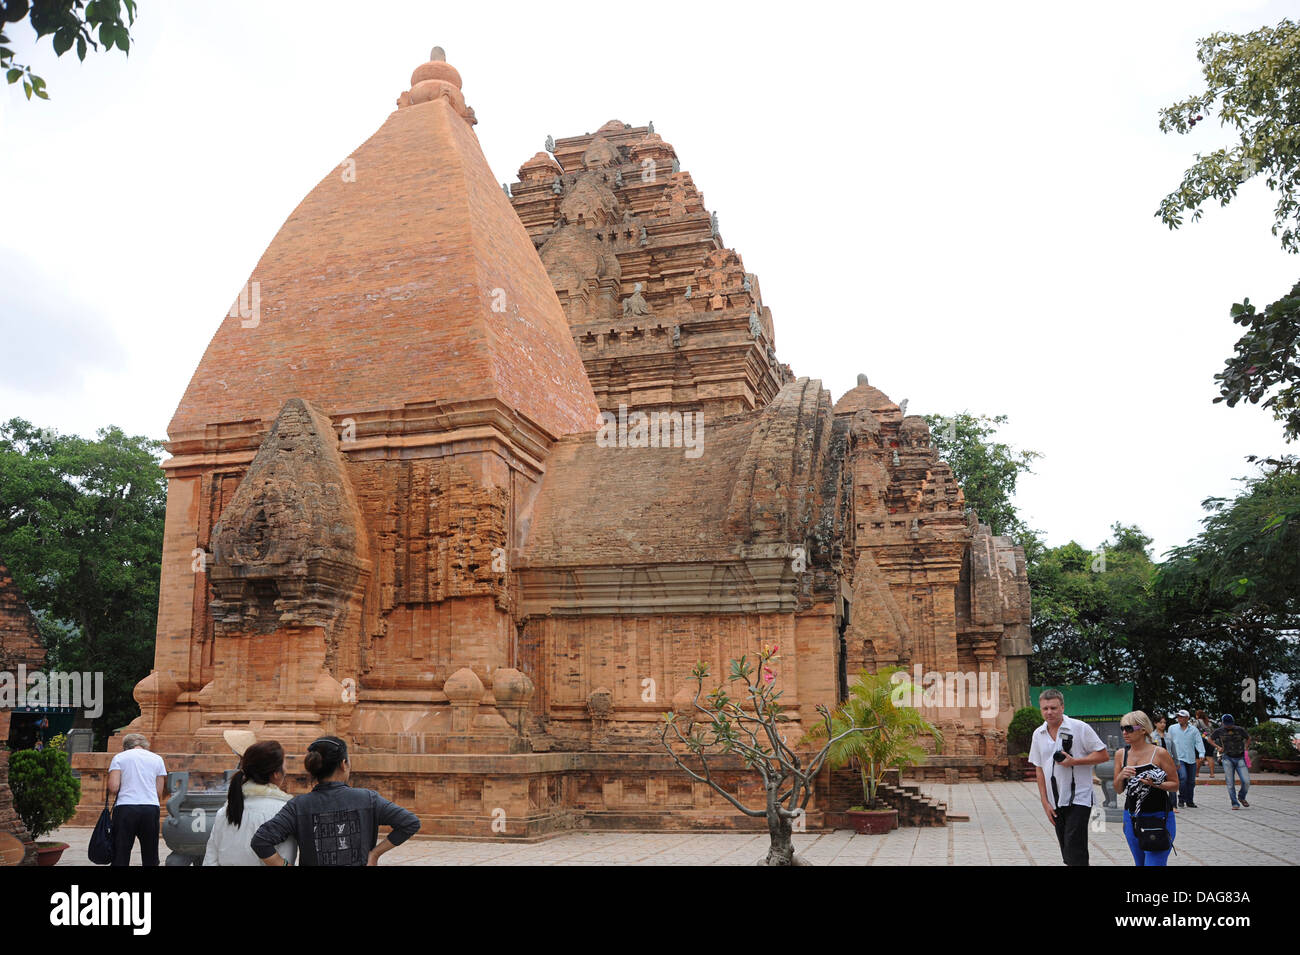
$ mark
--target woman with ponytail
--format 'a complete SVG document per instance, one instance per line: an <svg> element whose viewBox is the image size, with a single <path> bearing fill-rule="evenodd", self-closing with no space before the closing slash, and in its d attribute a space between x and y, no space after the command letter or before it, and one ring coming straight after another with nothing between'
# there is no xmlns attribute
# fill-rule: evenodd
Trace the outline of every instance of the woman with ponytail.
<svg viewBox="0 0 1300 955"><path fill-rule="evenodd" d="M249 745L242 755L240 768L230 780L227 803L217 812L212 831L209 836L203 864L207 866L250 866L261 864L250 845L253 837L262 824L275 816L291 798L281 787L285 780L284 750L277 741L264 741ZM296 854L295 840L291 837L282 841L276 850L291 861Z"/></svg>
<svg viewBox="0 0 1300 955"><path fill-rule="evenodd" d="M274 817L259 828L253 838L252 851L265 865L280 866L293 864L277 848L277 844L295 835L302 849L301 866L358 866L377 865L380 856L408 839L418 831L421 823L414 814L392 803L373 790L350 787L347 782L351 769L346 743L338 737L326 736L316 740L308 748L303 764L316 783L312 791L291 799ZM392 827L390 834L381 841L377 836L380 824Z"/></svg>

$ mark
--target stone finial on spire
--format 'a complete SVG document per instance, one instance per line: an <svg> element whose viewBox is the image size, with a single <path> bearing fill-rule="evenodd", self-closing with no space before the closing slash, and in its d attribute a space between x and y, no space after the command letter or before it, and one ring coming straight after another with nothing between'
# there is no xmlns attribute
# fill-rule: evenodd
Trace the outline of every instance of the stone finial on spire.
<svg viewBox="0 0 1300 955"><path fill-rule="evenodd" d="M473 109L467 106L461 91L462 81L459 72L446 61L445 51L439 46L433 46L429 56L429 60L416 68L411 75L411 88L398 97L397 104L399 108L419 105L439 99L446 99L454 110L472 126L477 122Z"/></svg>

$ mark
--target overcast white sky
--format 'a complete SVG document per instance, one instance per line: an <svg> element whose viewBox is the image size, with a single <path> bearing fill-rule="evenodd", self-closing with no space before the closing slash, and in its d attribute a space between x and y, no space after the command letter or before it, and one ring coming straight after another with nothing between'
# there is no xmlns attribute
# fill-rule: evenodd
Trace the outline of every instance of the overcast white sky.
<svg viewBox="0 0 1300 955"><path fill-rule="evenodd" d="M209 339L277 229L303 196L381 124L434 43L445 47L480 121L475 130L499 181L509 181L546 138L590 131L611 118L655 127L673 145L773 309L779 355L797 374L821 378L837 399L862 373L914 413L1006 413L1005 440L1045 455L1021 486L1016 503L1052 543L1099 544L1115 520L1142 525L1160 553L1197 533L1203 497L1233 494L1247 454L1283 452L1280 426L1256 407L1213 405L1214 380L1238 335L1227 309L1246 295L1262 305L1287 292L1300 271L1270 234L1272 195L1252 181L1232 205L1172 234L1152 215L1196 152L1228 142L1215 118L1185 138L1158 133L1157 109L1201 88L1194 41L1215 30L1248 30L1295 14L1294 3L1204 2L1057 4L695 4L687 14L645 4L199 3L141 0L132 53L53 56L48 36L35 48L26 23L10 31L20 53L47 81L52 100L28 103L17 86L0 90L0 415L88 435L107 423L160 438Z"/></svg>

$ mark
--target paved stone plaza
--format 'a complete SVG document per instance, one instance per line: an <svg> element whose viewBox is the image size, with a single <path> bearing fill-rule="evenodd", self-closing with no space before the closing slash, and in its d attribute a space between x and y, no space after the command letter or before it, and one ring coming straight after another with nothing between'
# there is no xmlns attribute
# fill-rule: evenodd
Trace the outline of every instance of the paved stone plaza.
<svg viewBox="0 0 1300 955"><path fill-rule="evenodd" d="M952 812L969 814L970 822L955 822L945 828L899 829L885 836L858 836L846 830L795 836L797 851L818 865L1060 865L1059 850L1032 783L996 782L925 786L926 791L947 802ZM415 839L386 854L381 865L589 865L752 864L766 852L767 833L581 833L566 834L540 843L524 844ZM1250 808L1231 812L1223 785L1197 784L1197 807L1177 813L1178 854L1170 857L1170 865L1300 865L1300 785L1261 785L1250 789ZM1120 822L1091 834L1091 862L1095 865L1132 865ZM86 849L91 829L68 827L48 837L71 843L59 865L87 865ZM138 847L133 864L139 865Z"/></svg>

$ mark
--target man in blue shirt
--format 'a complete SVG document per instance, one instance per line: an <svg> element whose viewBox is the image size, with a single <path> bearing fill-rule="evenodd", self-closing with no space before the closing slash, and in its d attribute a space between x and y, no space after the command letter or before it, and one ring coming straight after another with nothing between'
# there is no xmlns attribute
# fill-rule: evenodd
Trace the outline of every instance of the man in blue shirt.
<svg viewBox="0 0 1300 955"><path fill-rule="evenodd" d="M1205 756L1205 748L1203 738L1199 728L1190 724L1190 712L1183 708L1177 712L1177 725L1169 729L1167 736L1168 748L1178 767L1180 784L1178 800L1179 805L1195 808L1194 795L1198 760Z"/></svg>

